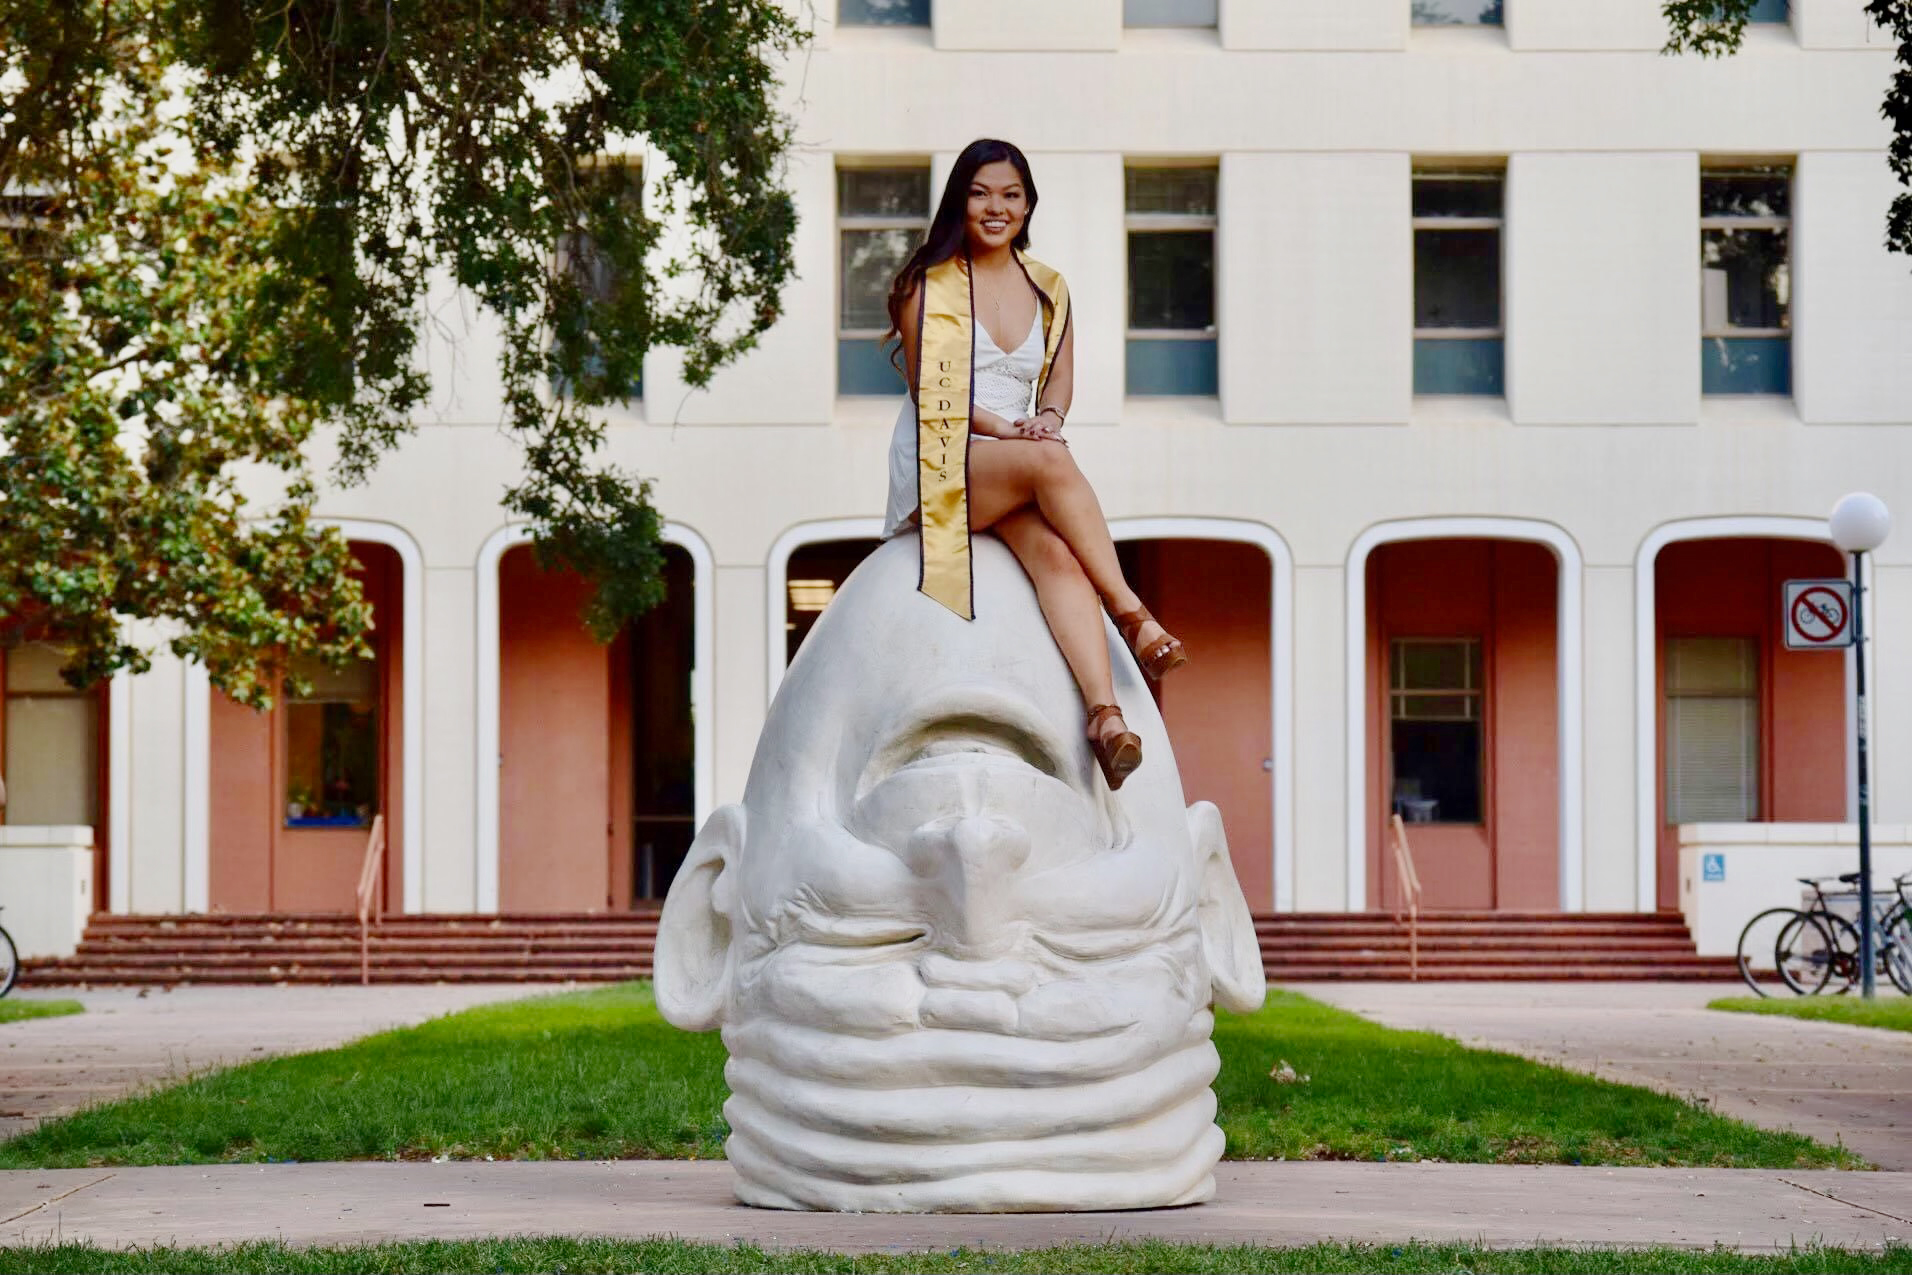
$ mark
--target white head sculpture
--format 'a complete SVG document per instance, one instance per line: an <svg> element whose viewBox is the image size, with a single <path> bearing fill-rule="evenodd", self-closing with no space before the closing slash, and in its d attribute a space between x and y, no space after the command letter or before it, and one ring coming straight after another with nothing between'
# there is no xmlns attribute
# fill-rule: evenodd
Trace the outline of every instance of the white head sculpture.
<svg viewBox="0 0 1912 1275"><path fill-rule="evenodd" d="M854 1211L1056 1211L1170 1206L1208 1199L1224 1136L1214 1125L1212 1003L1247 1012L1266 996L1258 945L1213 804L1186 806L1163 725L1131 659L1115 645L1118 696L1148 758L1118 794L1106 789L1084 738L1082 703L1020 567L993 536L974 542L977 621L968 624L917 591L918 545L907 535L881 546L845 583L791 665L767 717L741 805L724 806L706 822L667 897L656 950L656 996L665 1018L686 1030L722 1029L728 1060L727 1147L741 1201L759 1206Z"/></svg>

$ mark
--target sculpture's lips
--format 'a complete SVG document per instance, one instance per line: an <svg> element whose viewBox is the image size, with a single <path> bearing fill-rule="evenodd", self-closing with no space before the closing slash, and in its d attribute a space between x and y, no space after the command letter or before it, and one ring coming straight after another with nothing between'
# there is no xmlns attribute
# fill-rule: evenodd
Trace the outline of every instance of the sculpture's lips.
<svg viewBox="0 0 1912 1275"><path fill-rule="evenodd" d="M759 1064L773 1072L835 1085L884 1090L967 1084L1046 1091L1132 1075L1168 1055L1207 1044L1213 1025L1212 1012L1200 1008L1179 1025L1137 1025L1108 1034L1076 1039L1039 1039L981 1031L921 1028L896 1034L860 1035L829 1031L763 1016L723 1027L723 1042L733 1058Z"/></svg>

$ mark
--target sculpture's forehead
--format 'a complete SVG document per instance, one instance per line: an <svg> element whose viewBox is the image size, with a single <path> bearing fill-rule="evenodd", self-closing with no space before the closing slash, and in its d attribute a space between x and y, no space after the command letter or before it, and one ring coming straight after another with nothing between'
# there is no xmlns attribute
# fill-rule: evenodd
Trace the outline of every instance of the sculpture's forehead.
<svg viewBox="0 0 1912 1275"><path fill-rule="evenodd" d="M1016 721L1057 756L1057 771L1086 803L1115 806L1097 774L1084 727L1084 705L1024 572L1000 541L983 535L975 538L976 619L967 622L917 591L917 541L906 536L880 546L840 588L785 674L764 727L745 800L773 841L779 825L815 818L847 824L859 791L867 789L872 760L925 719L962 716L964 703L979 706L980 716ZM1186 847L1183 794L1169 742L1152 696L1129 661L1117 659L1114 670L1117 697L1129 726L1143 738L1146 761L1120 793L1120 815L1135 833L1164 847Z"/></svg>

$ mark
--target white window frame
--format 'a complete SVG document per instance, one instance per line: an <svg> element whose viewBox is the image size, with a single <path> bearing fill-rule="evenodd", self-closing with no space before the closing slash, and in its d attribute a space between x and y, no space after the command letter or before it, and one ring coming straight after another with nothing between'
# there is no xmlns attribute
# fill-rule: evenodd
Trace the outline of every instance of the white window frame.
<svg viewBox="0 0 1912 1275"><path fill-rule="evenodd" d="M1137 232L1206 233L1210 238L1212 260L1219 266L1218 218L1220 178L1220 161L1199 160L1190 162L1129 162L1124 165L1124 260L1125 278L1124 313L1125 339L1169 340L1218 340L1218 323L1213 321L1205 328L1136 328L1127 326L1131 312L1126 275L1130 237ZM1213 171L1216 177L1216 213L1138 213L1127 210L1126 176L1129 171L1159 171L1179 168ZM1219 318L1219 296L1211 306L1211 314Z"/></svg>
<svg viewBox="0 0 1912 1275"><path fill-rule="evenodd" d="M1500 185L1502 214L1494 217L1480 216L1459 217L1432 215L1411 216L1410 236L1421 230L1454 230L1491 229L1497 231L1500 259L1497 274L1497 308L1501 322L1489 327L1423 327L1416 322L1412 330L1412 339L1506 339L1506 297L1506 173L1503 168L1430 166L1412 169L1411 181L1464 179L1496 182ZM1419 298L1414 296L1411 303L1417 312Z"/></svg>
<svg viewBox="0 0 1912 1275"><path fill-rule="evenodd" d="M1793 307L1793 257L1795 245L1792 229L1792 215L1782 216L1723 214L1703 214L1699 219L1702 274L1706 268L1704 253L1705 233L1709 230L1784 230L1786 234L1787 296L1784 303L1786 315L1790 319ZM1700 174L1702 187L1708 177L1759 176L1777 176L1770 170L1783 168L1787 186L1787 207L1792 208L1796 191L1796 164L1790 160L1772 160L1767 162L1703 165ZM1739 338L1792 337L1792 328L1788 326L1758 328L1726 326L1708 327L1705 309L1705 296L1703 285L1699 297L1702 340Z"/></svg>
<svg viewBox="0 0 1912 1275"><path fill-rule="evenodd" d="M851 339L881 340L888 328L844 328L844 264L842 242L845 231L913 230L920 235L926 233L933 219L936 199L930 160L926 158L878 158L853 162L839 158L835 171L838 181L834 195L837 200L833 255L835 262L833 290L836 337L838 342ZM841 174L848 171L920 172L928 176L929 202L921 217L848 213L841 205Z"/></svg>

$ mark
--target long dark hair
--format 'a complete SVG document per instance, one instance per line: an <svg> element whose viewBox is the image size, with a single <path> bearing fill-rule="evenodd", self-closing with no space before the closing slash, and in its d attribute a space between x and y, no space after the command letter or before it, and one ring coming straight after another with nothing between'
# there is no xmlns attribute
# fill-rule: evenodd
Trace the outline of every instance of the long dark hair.
<svg viewBox="0 0 1912 1275"><path fill-rule="evenodd" d="M1008 161L1016 169L1026 194L1026 217L1011 246L1016 250L1026 250L1030 241L1030 226L1039 199L1027 158L1017 146L1002 139L982 138L967 145L954 162L937 209L924 240L895 277L886 303L891 324L882 341L896 340L889 359L907 382L911 373L902 367L900 331L904 304L930 268L963 252L966 246L968 190L978 169L990 163Z"/></svg>

